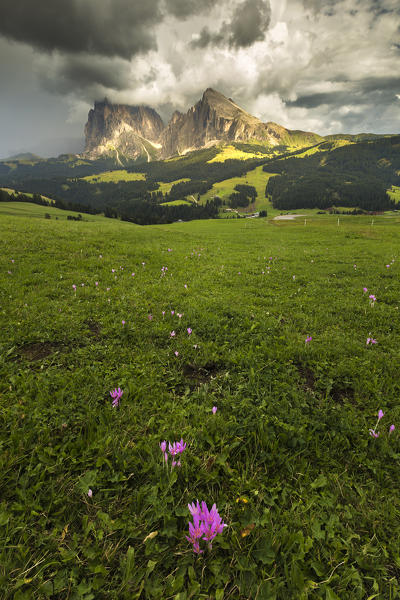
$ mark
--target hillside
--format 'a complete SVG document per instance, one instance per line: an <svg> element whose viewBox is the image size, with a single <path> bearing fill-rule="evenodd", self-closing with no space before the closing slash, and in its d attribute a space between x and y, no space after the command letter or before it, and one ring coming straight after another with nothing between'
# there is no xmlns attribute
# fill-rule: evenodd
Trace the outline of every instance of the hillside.
<svg viewBox="0 0 400 600"><path fill-rule="evenodd" d="M352 143L337 147L334 142L326 142L315 147L314 152L270 161L263 167L266 172L271 172L279 174L268 181L266 192L270 197L274 206L279 209L318 208L322 209L334 206L356 207L366 210L379 211L396 207L395 199L386 192L400 183L400 136L386 136L370 141Z"/></svg>

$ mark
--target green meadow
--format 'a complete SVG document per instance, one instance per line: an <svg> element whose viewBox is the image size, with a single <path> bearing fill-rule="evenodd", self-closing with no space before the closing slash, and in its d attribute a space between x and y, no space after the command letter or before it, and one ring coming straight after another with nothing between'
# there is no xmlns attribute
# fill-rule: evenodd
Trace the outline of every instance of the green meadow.
<svg viewBox="0 0 400 600"><path fill-rule="evenodd" d="M145 173L135 173L129 172L123 168L118 170L104 171L105 172L84 177L82 179L91 183L114 183L132 181L136 181L145 180L146 178Z"/></svg>
<svg viewBox="0 0 400 600"><path fill-rule="evenodd" d="M5 600L45 599L308 600L394 600L400 597L400 470L400 340L399 215L342 217L319 215L287 222L268 219L213 220L145 227L87 214L82 222L66 221L67 211L15 203L0 203L0 535L0 597ZM215 505L227 526L199 556L186 539L190 515L187 504L200 500ZM180 467L165 463L159 443L185 440ZM119 406L113 407L110 390L123 390Z"/></svg>
<svg viewBox="0 0 400 600"><path fill-rule="evenodd" d="M259 166L240 177L234 177L214 184L210 190L205 194L201 196L201 201L204 202L218 195L223 200L228 200L230 195L234 192L235 186L239 184L246 184L256 187L257 197L256 201L244 210L240 208L240 212L252 212L256 210L268 209L269 214L279 214L279 211L273 209L272 204L265 197L265 191L268 180L274 174L265 173L262 166Z"/></svg>

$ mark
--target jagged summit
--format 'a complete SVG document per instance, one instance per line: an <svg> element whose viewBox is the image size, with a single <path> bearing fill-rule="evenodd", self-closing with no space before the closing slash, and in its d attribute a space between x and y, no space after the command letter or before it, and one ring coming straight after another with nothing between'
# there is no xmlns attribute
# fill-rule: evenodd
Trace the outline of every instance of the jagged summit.
<svg viewBox="0 0 400 600"><path fill-rule="evenodd" d="M154 158L165 158L221 143L243 142L252 143L260 143L270 146L281 144L300 147L321 141L321 137L311 133L293 132L272 122L264 123L239 106L230 98L211 88L207 88L199 101L184 114L178 111L174 112L166 128L156 110L146 106L134 106L113 104L106 98L102 101L96 101L93 109L89 112L88 121L85 128L86 142L85 153L92 159L104 154L115 154L118 161L120 154L133 159L141 157L150 160Z"/></svg>
<svg viewBox="0 0 400 600"><path fill-rule="evenodd" d="M111 104L106 97L103 101L96 101L93 109L89 110L88 121L85 127L85 134L86 138L85 153L89 158L97 158L104 154L115 154L118 162L120 153L135 159L141 156L146 156L150 161L149 146L158 147L157 141L164 126L162 119L154 109L146 106L134 106L119 104Z"/></svg>

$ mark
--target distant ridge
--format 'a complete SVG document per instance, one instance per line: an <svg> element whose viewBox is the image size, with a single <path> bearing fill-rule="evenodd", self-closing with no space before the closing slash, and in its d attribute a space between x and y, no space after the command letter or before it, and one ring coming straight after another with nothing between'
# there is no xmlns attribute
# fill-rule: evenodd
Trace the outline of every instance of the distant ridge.
<svg viewBox="0 0 400 600"><path fill-rule="evenodd" d="M39 156L35 154L28 152L24 152L26 153L20 153L10 156L6 158L0 159L3 162L9 160L22 160L33 161L44 160Z"/></svg>

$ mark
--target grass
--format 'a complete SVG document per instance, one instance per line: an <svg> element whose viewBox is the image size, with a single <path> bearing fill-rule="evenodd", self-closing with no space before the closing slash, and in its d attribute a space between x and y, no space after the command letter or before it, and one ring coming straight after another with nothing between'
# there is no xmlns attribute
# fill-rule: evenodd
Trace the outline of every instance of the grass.
<svg viewBox="0 0 400 600"><path fill-rule="evenodd" d="M43 206L27 202L0 202L0 218L15 216L33 218L44 219L46 214L50 215L51 219L67 220L67 216L77 216L79 213L71 211L58 209L53 207ZM91 222L100 220L104 220L104 217L97 215L82 214L82 218L86 221Z"/></svg>
<svg viewBox="0 0 400 600"><path fill-rule="evenodd" d="M257 153L253 152L245 152L236 148L232 145L228 145L223 147L221 151L213 158L206 162L210 163L219 162L224 162L229 159L236 160L247 160L251 158L256 158L265 156L265 154L260 152Z"/></svg>
<svg viewBox="0 0 400 600"><path fill-rule="evenodd" d="M87 176L82 179L91 183L117 183L123 181L132 181L145 180L147 176L143 173L137 173L129 172L123 169L119 170L106 171L98 174Z"/></svg>
<svg viewBox="0 0 400 600"><path fill-rule="evenodd" d="M191 203L187 201L183 200L175 200L173 201L165 202L160 205L167 206L172 206L187 205L191 205Z"/></svg>
<svg viewBox="0 0 400 600"><path fill-rule="evenodd" d="M246 184L254 186L257 192L257 201L245 210L240 209L240 212L251 212L257 210L267 209L270 215L279 214L279 211L274 210L271 203L265 197L265 189L268 181L272 174L266 173L262 170L263 166L259 166L240 177L231 178L214 184L210 190L205 194L201 196L201 202L203 203L207 200L217 196L224 200L228 200L229 196L234 192L234 187L239 184Z"/></svg>
<svg viewBox="0 0 400 600"><path fill-rule="evenodd" d="M174 181L165 183L166 182L159 182L158 184L159 186L158 191L160 191L164 194L169 193L173 185L178 184L176 183L187 182L191 180L188 178L183 178Z"/></svg>
<svg viewBox="0 0 400 600"><path fill-rule="evenodd" d="M9 193L10 194L16 194L21 193L27 197L31 198L35 195L32 193L24 192L20 192L12 188L3 187L5 188L0 188L1 189ZM54 203L54 200L51 199L46 196L42 195L39 196L47 202Z"/></svg>
<svg viewBox="0 0 400 600"><path fill-rule="evenodd" d="M16 204L15 215L0 213L0 469L0 586L2 599L187 599L364 600L371 597L393 600L400 596L398 539L400 534L399 468L400 446L399 377L400 339L399 217L357 217L324 216L298 222L219 220L144 227L95 216L84 222L28 218ZM228 527L216 538L212 551L196 557L185 537L189 515L186 504L197 499L216 504ZM182 438L187 442L181 469L166 472L158 443ZM119 409L112 409L109 391L120 386L124 392ZM374 427L379 409L385 411L376 440L367 431ZM377 338L378 344L366 346L366 337ZM389 438L388 430L392 422L398 428ZM372 308L368 294L378 297Z"/></svg>
<svg viewBox="0 0 400 600"><path fill-rule="evenodd" d="M400 201L400 188L399 186L395 186L393 185L388 191L388 193L389 197L397 203L399 203Z"/></svg>

